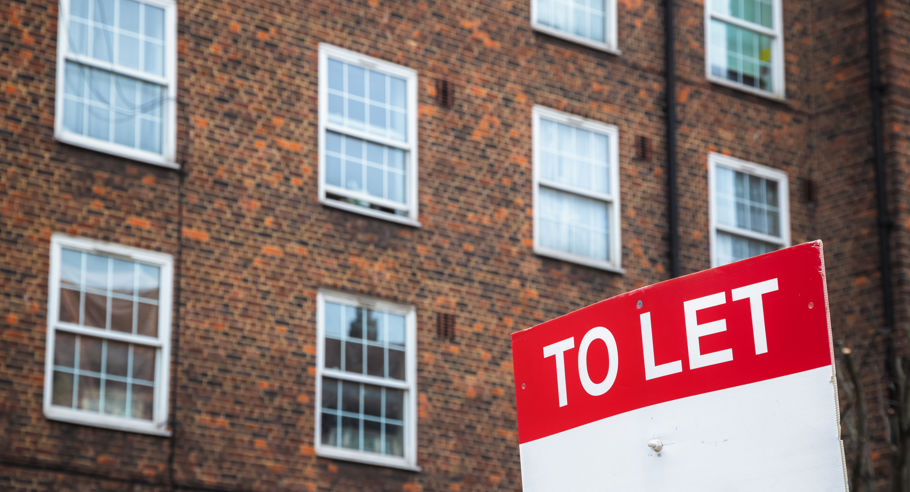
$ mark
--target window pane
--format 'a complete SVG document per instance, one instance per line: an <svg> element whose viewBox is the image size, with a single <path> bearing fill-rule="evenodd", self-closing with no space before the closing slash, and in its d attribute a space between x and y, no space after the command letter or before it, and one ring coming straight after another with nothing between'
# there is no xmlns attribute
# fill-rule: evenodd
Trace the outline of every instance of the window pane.
<svg viewBox="0 0 910 492"><path fill-rule="evenodd" d="M111 298L111 322L110 329L116 331L127 333L133 333L133 301L117 298Z"/></svg>
<svg viewBox="0 0 910 492"><path fill-rule="evenodd" d="M106 374L124 377L128 377L128 368L129 344L113 341L107 341L106 368Z"/></svg>
<svg viewBox="0 0 910 492"><path fill-rule="evenodd" d="M140 33L140 9L141 5L137 2L133 0L122 0L120 4L120 27L125 30L136 33Z"/></svg>
<svg viewBox="0 0 910 492"><path fill-rule="evenodd" d="M773 38L714 19L712 19L710 25L711 32L708 39L711 44L711 56L709 62L712 74L747 86L769 91L773 90L772 84L773 76L770 72L772 57L772 44Z"/></svg>
<svg viewBox="0 0 910 492"><path fill-rule="evenodd" d="M398 456L404 456L404 434L402 426L389 424L385 424L386 444L386 448L385 450L386 454Z"/></svg>
<svg viewBox="0 0 910 492"><path fill-rule="evenodd" d="M106 328L107 304L107 297L101 295L86 293L84 297L84 325L104 329Z"/></svg>
<svg viewBox="0 0 910 492"><path fill-rule="evenodd" d="M333 338L325 338L325 368L339 369L341 368L340 361L341 341Z"/></svg>
<svg viewBox="0 0 910 492"><path fill-rule="evenodd" d="M403 398L404 394L401 390L386 388L385 393L385 418L393 420L403 420Z"/></svg>
<svg viewBox="0 0 910 492"><path fill-rule="evenodd" d="M154 266L146 265L140 265L139 286L139 296L149 299L157 300L159 295L159 268Z"/></svg>
<svg viewBox="0 0 910 492"><path fill-rule="evenodd" d="M153 382L155 378L155 361L156 349L152 347L147 347L139 345L133 345L133 359L132 378Z"/></svg>
<svg viewBox="0 0 910 492"><path fill-rule="evenodd" d="M590 2L566 0L534 0L538 2L537 17L540 24L574 35L600 42L604 42L603 29L603 20L607 14L603 1ZM591 19L596 19L599 28L591 26Z"/></svg>
<svg viewBox="0 0 910 492"><path fill-rule="evenodd" d="M114 0L95 0L93 7L93 20L99 23L114 26L114 17L115 11Z"/></svg>
<svg viewBox="0 0 910 492"><path fill-rule="evenodd" d="M321 443L332 446L338 446L338 428L337 417L336 415L323 412L321 418Z"/></svg>
<svg viewBox="0 0 910 492"><path fill-rule="evenodd" d="M113 259L113 270L112 287L113 291L119 293L127 295L132 295L134 290L134 263L117 259Z"/></svg>
<svg viewBox="0 0 910 492"><path fill-rule="evenodd" d="M366 97L365 88L365 79L366 71L362 68L349 64L347 67L348 70L347 75L347 91L350 95L362 98Z"/></svg>
<svg viewBox="0 0 910 492"><path fill-rule="evenodd" d="M729 263L772 251L780 247L774 244L737 236L722 232L718 232L717 237L716 258L718 265Z"/></svg>
<svg viewBox="0 0 910 492"><path fill-rule="evenodd" d="M53 374L53 385L52 404L61 406L72 407L73 403L73 382L74 378L72 374L55 371Z"/></svg>
<svg viewBox="0 0 910 492"><path fill-rule="evenodd" d="M389 343L394 345L405 346L405 316L389 313L387 319L387 330Z"/></svg>
<svg viewBox="0 0 910 492"><path fill-rule="evenodd" d="M55 336L54 343L54 365L66 367L74 367L75 361L75 335L58 331Z"/></svg>
<svg viewBox="0 0 910 492"><path fill-rule="evenodd" d="M341 305L330 302L325 302L325 312L324 316L325 332L327 336L339 338L341 335Z"/></svg>
<svg viewBox="0 0 910 492"><path fill-rule="evenodd" d="M131 412L132 417L142 419L151 420L153 416L153 409L154 391L153 387L149 386L133 384L131 387L132 391L131 406Z"/></svg>
<svg viewBox="0 0 910 492"><path fill-rule="evenodd" d="M380 73L374 71L370 71L369 76L369 99L377 103L385 103L387 99L386 92L386 85L387 77Z"/></svg>
<svg viewBox="0 0 910 492"><path fill-rule="evenodd" d="M609 205L605 202L541 187L539 193L540 203L538 221L539 232L538 237L542 246L546 248L603 261L610 261L609 238Z"/></svg>
<svg viewBox="0 0 910 492"><path fill-rule="evenodd" d="M341 409L346 412L359 413L360 411L360 384L344 381L342 383L342 400Z"/></svg>
<svg viewBox="0 0 910 492"><path fill-rule="evenodd" d="M345 448L356 449L360 449L359 428L359 419L346 417L342 417L341 442L341 446Z"/></svg>
<svg viewBox="0 0 910 492"><path fill-rule="evenodd" d="M85 55L89 55L88 43L90 28L86 23L73 20L69 25L68 39L69 43L69 48L74 54Z"/></svg>
<svg viewBox="0 0 910 492"><path fill-rule="evenodd" d="M76 16L81 18L88 19L89 17L89 5L91 0L71 0L70 5L70 12L72 16Z"/></svg>
<svg viewBox="0 0 910 492"><path fill-rule="evenodd" d="M164 40L164 10L160 8L154 7L146 4L144 5L145 13L145 35L158 40Z"/></svg>
<svg viewBox="0 0 910 492"><path fill-rule="evenodd" d="M383 347L369 346L367 348L367 374L373 376L384 377L384 366L385 362L384 357L384 351Z"/></svg>
<svg viewBox="0 0 910 492"><path fill-rule="evenodd" d="M158 337L158 325L159 321L158 316L158 306L143 302L138 302L137 323L137 334L153 337Z"/></svg>
<svg viewBox="0 0 910 492"><path fill-rule="evenodd" d="M78 381L78 385L77 408L92 411L98 411L100 408L100 378L85 376L79 376Z"/></svg>
<svg viewBox="0 0 910 492"><path fill-rule="evenodd" d="M114 62L113 43L113 31L111 30L96 26L92 29L93 41L91 54L93 58L106 62Z"/></svg>
<svg viewBox="0 0 910 492"><path fill-rule="evenodd" d="M79 323L80 292L68 289L61 289L59 299L59 320L62 322L75 323Z"/></svg>
<svg viewBox="0 0 910 492"><path fill-rule="evenodd" d="M348 327L348 330L346 336L349 338L362 338L362 326L363 322L361 309L351 306L345 306L344 310L345 314L345 321Z"/></svg>
<svg viewBox="0 0 910 492"><path fill-rule="evenodd" d="M123 33L118 36L118 43L117 64L121 65L128 68L136 70L140 69L140 58L139 54L140 50L140 41L137 36Z"/></svg>
<svg viewBox="0 0 910 492"><path fill-rule="evenodd" d="M363 450L369 452L378 453L382 452L382 444L381 440L382 424L374 421L365 420L363 423L364 427L364 436Z"/></svg>
<svg viewBox="0 0 910 492"><path fill-rule="evenodd" d="M331 378L324 378L322 386L322 408L336 410L338 409L338 381Z"/></svg>
<svg viewBox="0 0 910 492"><path fill-rule="evenodd" d="M102 361L102 341L98 338L79 336L79 368L83 371L101 372Z"/></svg>
<svg viewBox="0 0 910 492"><path fill-rule="evenodd" d="M405 380L405 360L404 351L401 351L393 349L388 349L388 360L389 372L388 377L400 380Z"/></svg>
<svg viewBox="0 0 910 492"><path fill-rule="evenodd" d="M86 287L100 290L107 291L108 287L108 258L92 254L86 254Z"/></svg>
<svg viewBox="0 0 910 492"><path fill-rule="evenodd" d="M363 373L363 345L352 341L347 341L345 345L345 361L344 370L348 372L359 373Z"/></svg>
<svg viewBox="0 0 910 492"><path fill-rule="evenodd" d="M105 392L104 413L113 415L122 416L126 416L127 384L122 382L107 380L105 383Z"/></svg>
<svg viewBox="0 0 910 492"><path fill-rule="evenodd" d="M160 153L162 145L160 132L161 127L159 122L151 121L144 119L140 119L140 149L154 153Z"/></svg>
<svg viewBox="0 0 910 492"><path fill-rule="evenodd" d="M382 417L382 388L377 386L369 385L364 385L364 414L376 417Z"/></svg>

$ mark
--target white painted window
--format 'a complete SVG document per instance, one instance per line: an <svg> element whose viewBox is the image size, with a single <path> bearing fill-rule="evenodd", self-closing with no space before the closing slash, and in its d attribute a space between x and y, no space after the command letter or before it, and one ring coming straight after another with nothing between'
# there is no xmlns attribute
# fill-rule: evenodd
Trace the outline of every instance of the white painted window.
<svg viewBox="0 0 910 492"><path fill-rule="evenodd" d="M709 158L709 175L711 230L711 248L712 266L718 266L776 250L789 245L788 181L785 172L718 154L711 154Z"/></svg>
<svg viewBox="0 0 910 492"><path fill-rule="evenodd" d="M417 123L416 72L407 68L329 45L320 44L319 85L320 105L319 118L320 162L319 199L324 203L360 213L417 226Z"/></svg>
<svg viewBox="0 0 910 492"><path fill-rule="evenodd" d="M175 168L176 106L176 7L173 0L60 0L55 135L60 141L154 164Z"/></svg>
<svg viewBox="0 0 910 492"><path fill-rule="evenodd" d="M108 243L54 234L51 243L44 412L49 418L102 427L162 435L167 435L167 401L169 364L172 256Z"/></svg>
<svg viewBox="0 0 910 492"><path fill-rule="evenodd" d="M318 455L392 467L416 469L416 337L414 308L362 297L324 291L319 293L317 303L318 330L316 402L316 450Z"/></svg>
<svg viewBox="0 0 910 492"><path fill-rule="evenodd" d="M536 253L604 269L619 271L621 249L619 215L618 133L616 127L537 106L534 110L534 248Z"/></svg>
<svg viewBox="0 0 910 492"><path fill-rule="evenodd" d="M559 37L607 51L616 51L616 0L531 0L531 6L532 26L538 30Z"/></svg>
<svg viewBox="0 0 910 492"><path fill-rule="evenodd" d="M706 65L707 77L712 81L757 93L781 98L784 97L783 40L781 0L707 0L705 13L706 33Z"/></svg>

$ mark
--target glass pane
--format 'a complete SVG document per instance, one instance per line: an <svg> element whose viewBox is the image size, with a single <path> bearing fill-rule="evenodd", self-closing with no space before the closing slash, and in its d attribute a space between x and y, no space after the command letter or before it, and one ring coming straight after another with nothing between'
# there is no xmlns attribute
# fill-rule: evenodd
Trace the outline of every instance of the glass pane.
<svg viewBox="0 0 910 492"><path fill-rule="evenodd" d="M160 8L154 7L149 5L145 5L145 35L162 41L164 38L164 10Z"/></svg>
<svg viewBox="0 0 910 492"><path fill-rule="evenodd" d="M333 156L326 156L326 180L327 184L335 186L342 186L342 170L341 159Z"/></svg>
<svg viewBox="0 0 910 492"><path fill-rule="evenodd" d="M400 141L407 141L406 128L406 113L399 111L390 111L390 137Z"/></svg>
<svg viewBox="0 0 910 492"><path fill-rule="evenodd" d="M390 89L390 100L391 106L402 110L406 110L406 82L402 79L394 77L389 77Z"/></svg>
<svg viewBox="0 0 910 492"><path fill-rule="evenodd" d="M72 16L76 16L87 19L89 18L89 6L90 0L71 0L70 5L70 12Z"/></svg>
<svg viewBox="0 0 910 492"><path fill-rule="evenodd" d="M140 48L140 41L138 37L130 34L123 33L118 36L118 44L117 63L125 67L137 70L140 69L140 58L139 54Z"/></svg>
<svg viewBox="0 0 910 492"><path fill-rule="evenodd" d="M382 417L382 388L370 385L364 385L364 414L378 417Z"/></svg>
<svg viewBox="0 0 910 492"><path fill-rule="evenodd" d="M135 147L136 127L136 120L132 114L124 112L114 112L114 134L113 138L114 143L131 147Z"/></svg>
<svg viewBox="0 0 910 492"><path fill-rule="evenodd" d="M55 371L53 374L53 379L52 404L67 407L72 407L73 401L73 382L74 378L72 374Z"/></svg>
<svg viewBox="0 0 910 492"><path fill-rule="evenodd" d="M337 416L327 413L322 413L321 420L321 443L332 446L338 446L338 425Z"/></svg>
<svg viewBox="0 0 910 492"><path fill-rule="evenodd" d="M100 408L100 379L93 377L83 376L79 376L78 381L78 385L77 408L92 411L98 411Z"/></svg>
<svg viewBox="0 0 910 492"><path fill-rule="evenodd" d="M136 33L140 33L140 4L133 0L122 0L120 4L120 17L119 28Z"/></svg>
<svg viewBox="0 0 910 492"><path fill-rule="evenodd" d="M395 350L390 348L388 351L388 370L389 372L388 377L400 380L405 380L405 360L404 351Z"/></svg>
<svg viewBox="0 0 910 492"><path fill-rule="evenodd" d="M347 92L352 95L363 98L366 95L365 90L365 79L366 71L362 68L352 65L348 65Z"/></svg>
<svg viewBox="0 0 910 492"><path fill-rule="evenodd" d="M132 385L131 412L132 417L151 420L153 416L154 389L150 386L138 385Z"/></svg>
<svg viewBox="0 0 910 492"><path fill-rule="evenodd" d="M138 302L137 323L137 334L153 337L158 337L158 325L159 321L158 316L158 307L159 306L143 302Z"/></svg>
<svg viewBox="0 0 910 492"><path fill-rule="evenodd" d="M92 31L93 35L92 48L92 57L107 62L114 62L113 43L113 32L112 30L99 27L95 27Z"/></svg>
<svg viewBox="0 0 910 492"><path fill-rule="evenodd" d="M384 351L382 347L368 346L367 349L367 374L373 376L384 377Z"/></svg>
<svg viewBox="0 0 910 492"><path fill-rule="evenodd" d="M162 144L160 131L161 127L159 122L151 121L144 119L140 119L140 143L139 148L146 151L156 153L160 153Z"/></svg>
<svg viewBox="0 0 910 492"><path fill-rule="evenodd" d="M159 296L159 268L157 267L146 265L140 265L139 288L139 296L144 298L157 300Z"/></svg>
<svg viewBox="0 0 910 492"><path fill-rule="evenodd" d="M152 347L148 347L137 345L133 345L133 357L132 378L148 381L154 381L155 367L155 361L156 349Z"/></svg>
<svg viewBox="0 0 910 492"><path fill-rule="evenodd" d="M341 441L341 446L346 448L355 449L359 449L359 420L355 418L344 417L342 418Z"/></svg>
<svg viewBox="0 0 910 492"><path fill-rule="evenodd" d="M363 422L364 428L364 437L363 450L369 452L378 453L382 453L381 430L382 423L366 420Z"/></svg>
<svg viewBox="0 0 910 492"><path fill-rule="evenodd" d="M402 426L389 424L385 424L385 441L386 445L385 454L399 456L403 456L404 446L404 435Z"/></svg>
<svg viewBox="0 0 910 492"><path fill-rule="evenodd" d="M378 103L386 103L386 76L380 73L373 71L369 71L369 99Z"/></svg>
<svg viewBox="0 0 910 492"><path fill-rule="evenodd" d="M123 377L128 377L128 364L129 344L113 341L107 341L106 368L106 374Z"/></svg>
<svg viewBox="0 0 910 492"><path fill-rule="evenodd" d="M127 387L126 383L107 380L105 383L105 394L104 413L113 415L122 416L126 416Z"/></svg>
<svg viewBox="0 0 910 492"><path fill-rule="evenodd" d="M62 322L75 323L79 323L79 314L80 292L68 289L61 289L59 299L59 320Z"/></svg>
<svg viewBox="0 0 910 492"><path fill-rule="evenodd" d="M106 328L107 298L102 295L92 294L86 293L84 297L84 325L104 329Z"/></svg>
<svg viewBox="0 0 910 492"><path fill-rule="evenodd" d="M345 321L348 326L347 338L362 338L362 310L352 306L344 306L345 317Z"/></svg>
<svg viewBox="0 0 910 492"><path fill-rule="evenodd" d="M79 339L79 369L85 371L101 372L102 362L102 341L96 338L80 336Z"/></svg>
<svg viewBox="0 0 910 492"><path fill-rule="evenodd" d="M330 132L326 132L326 147L327 151L331 153L340 154L342 150L342 137L338 134Z"/></svg>
<svg viewBox="0 0 910 492"><path fill-rule="evenodd" d="M403 398L404 394L401 390L386 388L385 393L385 418L393 420L403 420Z"/></svg>
<svg viewBox="0 0 910 492"><path fill-rule="evenodd" d="M148 117L152 121L156 121L162 116L161 111L164 100L164 88L155 84L145 83L140 83L140 95L139 110L141 114Z"/></svg>
<svg viewBox="0 0 910 492"><path fill-rule="evenodd" d="M366 190L369 195L380 198L383 198L383 175L382 170L373 166L366 166L367 177L366 178Z"/></svg>
<svg viewBox="0 0 910 492"><path fill-rule="evenodd" d="M345 345L345 361L344 370L349 372L358 373L363 373L363 345L359 343L348 341Z"/></svg>
<svg viewBox="0 0 910 492"><path fill-rule="evenodd" d="M114 292L116 292L127 295L132 295L134 287L134 263L115 259L113 259L113 269L112 288Z"/></svg>
<svg viewBox="0 0 910 492"><path fill-rule="evenodd" d="M88 111L89 115L87 133L90 137L103 140L109 140L110 136L110 115L108 109L102 109L95 106L89 106Z"/></svg>
<svg viewBox="0 0 910 492"><path fill-rule="evenodd" d="M341 369L340 360L341 344L340 340L329 338L325 338L325 368Z"/></svg>
<svg viewBox="0 0 910 492"><path fill-rule="evenodd" d="M108 289L108 258L86 253L86 287L93 288L105 291Z"/></svg>
<svg viewBox="0 0 910 492"><path fill-rule="evenodd" d="M144 42L144 69L146 72L162 76L164 75L164 58L163 45L159 43L148 41Z"/></svg>
<svg viewBox="0 0 910 492"><path fill-rule="evenodd" d="M326 336L340 338L341 336L341 305L331 302L326 302L325 307L324 320Z"/></svg>
<svg viewBox="0 0 910 492"><path fill-rule="evenodd" d="M342 62L332 59L328 60L328 83L329 89L341 92L344 92L344 65Z"/></svg>
<svg viewBox="0 0 910 492"><path fill-rule="evenodd" d="M95 0L93 7L93 20L100 23L112 26L114 25L114 17L115 11L114 0Z"/></svg>
<svg viewBox="0 0 910 492"><path fill-rule="evenodd" d="M380 318L381 314L373 310L367 310L367 340L373 341L377 341L379 339L378 334L378 329L380 322Z"/></svg>
<svg viewBox="0 0 910 492"><path fill-rule="evenodd" d="M389 343L394 345L403 346L405 345L405 316L390 313L387 317L387 330Z"/></svg>
<svg viewBox="0 0 910 492"><path fill-rule="evenodd" d="M322 403L321 401L322 408L335 410L338 409L338 381L330 378L324 378L322 386Z"/></svg>
<svg viewBox="0 0 910 492"><path fill-rule="evenodd" d="M111 324L110 329L116 331L128 333L132 333L133 329L133 301L116 298L111 298Z"/></svg>
<svg viewBox="0 0 910 492"><path fill-rule="evenodd" d="M82 22L73 21L69 25L69 32L68 37L70 50L75 54L84 55L89 55L88 47L89 29L88 25Z"/></svg>
<svg viewBox="0 0 910 492"><path fill-rule="evenodd" d="M344 116L344 98L340 95L333 94L329 94L328 99L328 109L331 121L340 121Z"/></svg>
<svg viewBox="0 0 910 492"><path fill-rule="evenodd" d="M84 134L84 119L85 105L80 102L73 101L68 98L64 98L64 128L75 133L80 134Z"/></svg>
<svg viewBox="0 0 910 492"><path fill-rule="evenodd" d="M344 381L342 383L342 398L341 407L344 412L360 413L360 384Z"/></svg>
<svg viewBox="0 0 910 492"><path fill-rule="evenodd" d="M54 366L74 367L75 362L75 335L63 332L57 332L54 341Z"/></svg>
<svg viewBox="0 0 910 492"><path fill-rule="evenodd" d="M365 122L366 107L364 103L356 100L348 100L347 107L347 117L350 123L354 123L356 127L362 126Z"/></svg>
<svg viewBox="0 0 910 492"><path fill-rule="evenodd" d="M369 111L369 124L372 128L370 130L383 135L387 125L387 116L386 111L383 107L375 105L371 105L368 107Z"/></svg>

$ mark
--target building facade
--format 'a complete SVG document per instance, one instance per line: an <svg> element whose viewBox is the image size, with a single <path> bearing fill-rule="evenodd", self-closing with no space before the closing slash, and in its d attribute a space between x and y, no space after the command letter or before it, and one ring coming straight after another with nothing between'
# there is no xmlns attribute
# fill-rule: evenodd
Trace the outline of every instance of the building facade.
<svg viewBox="0 0 910 492"><path fill-rule="evenodd" d="M844 420L862 403L868 410L858 434L844 433L849 457L868 456L867 482L882 487L895 474L888 432L889 345L908 322L907 274L910 84L906 80L910 6L891 0L873 3L872 31L863 0L674 1L670 26L664 2L642 0L453 2L413 1L13 0L0 8L0 282L0 436L0 488L16 490L519 490L520 480L509 334L608 297L682 274L819 238L824 242L835 349L861 355L857 379L844 383ZM674 33L668 58L666 32Z"/></svg>

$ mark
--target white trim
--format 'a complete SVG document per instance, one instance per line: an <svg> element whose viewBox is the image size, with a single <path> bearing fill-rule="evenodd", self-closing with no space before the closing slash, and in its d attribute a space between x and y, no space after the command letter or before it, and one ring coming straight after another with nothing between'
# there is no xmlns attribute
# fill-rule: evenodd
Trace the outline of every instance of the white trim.
<svg viewBox="0 0 910 492"><path fill-rule="evenodd" d="M139 249L122 245L55 233L51 237L48 287L47 326L43 412L46 418L79 424L154 435L169 436L168 419L168 405L173 269L173 257L167 254ZM127 342L156 348L156 369L153 402L153 416L151 421L111 415L52 405L55 343L57 330L107 339ZM158 336L154 343L149 343L151 337L126 334L91 328L68 326L58 327L61 252L64 247L90 253L97 253L116 258L121 258L157 266L160 270L158 309Z"/></svg>
<svg viewBox="0 0 910 492"><path fill-rule="evenodd" d="M740 90L756 95L776 100L786 100L783 21L781 0L773 0L772 7L773 29L727 15L712 12L713 0L706 0L704 11L705 53L705 71L706 77L710 82ZM773 91L768 91L731 81L725 78L716 76L711 73L711 19L716 20L758 33L772 38L772 77Z"/></svg>
<svg viewBox="0 0 910 492"><path fill-rule="evenodd" d="M621 266L622 245L621 238L621 212L619 173L618 130L616 126L590 120L542 106L536 105L533 108L533 157L533 251L537 254L617 273L625 273ZM608 138L609 152L610 193L606 195L592 192L580 192L573 187L550 183L540 178L539 140L540 122L541 118L601 134ZM538 223L540 202L539 191L541 185L565 191L601 201L610 205L610 230L609 257L612 261L606 262L561 251L543 247L539 237L540 230Z"/></svg>
<svg viewBox="0 0 910 492"><path fill-rule="evenodd" d="M317 294L317 307L316 314L317 322L316 339L317 353L315 395L314 448L318 456L415 471L421 471L417 464L417 364L416 312L414 307L402 305L372 297L355 295L321 288ZM321 444L322 386L323 376L403 390L405 394L404 423L404 457L398 457L325 445ZM405 357L406 369L404 381L381 378L325 368L325 332L324 317L326 301L382 311L397 314L405 317Z"/></svg>
<svg viewBox="0 0 910 492"><path fill-rule="evenodd" d="M618 48L617 37L617 4L616 0L604 0L605 4L604 17L605 24L604 26L605 42L601 42L571 33L540 23L538 16L538 0L531 0L531 25L534 30L575 43L580 44L612 54L617 55L623 54Z"/></svg>
<svg viewBox="0 0 910 492"><path fill-rule="evenodd" d="M709 226L710 230L709 234L711 266L719 266L717 255L717 234L718 230L729 234L779 245L782 248L790 245L789 197L788 175L783 171L736 158L717 153L709 153L708 178ZM740 228L718 224L715 198L716 169L718 165L731 170L777 182L779 187L778 191L781 237L775 237Z"/></svg>
<svg viewBox="0 0 910 492"><path fill-rule="evenodd" d="M59 7L55 107L54 138L61 142L137 161L169 168L176 169L180 167L176 160L177 105L177 63L176 59L177 43L177 12L175 0L137 0L141 3L161 7L164 11L164 54L163 67L165 75L161 77L120 66L113 62L104 62L87 56L69 53L68 25L70 16L70 0L60 0ZM162 104L161 126L162 152L159 154L67 131L64 127L65 67L68 60L92 67L127 76L139 80L157 84L164 88L166 98Z"/></svg>
<svg viewBox="0 0 910 492"><path fill-rule="evenodd" d="M415 70L325 43L319 43L318 103L319 107L318 128L318 200L323 204L353 212L402 224L419 227L418 216L418 189L417 74ZM328 121L328 62L330 58L406 80L407 123L407 141L403 142L372 135L366 132L346 128ZM385 200L346 190L338 193L338 188L332 187L332 191L336 194L362 200L381 206L407 211L407 217L337 200L328 197L329 187L325 182L326 172L326 159L325 136L328 131L406 151L405 204L386 205Z"/></svg>

